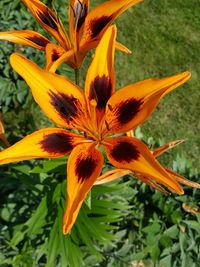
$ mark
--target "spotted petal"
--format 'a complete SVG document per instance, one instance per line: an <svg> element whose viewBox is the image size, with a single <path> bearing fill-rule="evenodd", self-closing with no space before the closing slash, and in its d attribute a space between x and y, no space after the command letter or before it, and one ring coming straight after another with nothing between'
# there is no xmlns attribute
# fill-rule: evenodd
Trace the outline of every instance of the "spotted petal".
<svg viewBox="0 0 200 267"><path fill-rule="evenodd" d="M127 169L132 171L137 174L149 177L161 184L182 195L183 191L179 184L164 170L161 165L157 162L152 154L146 146L146 145L139 140L134 138L124 136L122 137L110 138L106 138L104 147L106 151L109 161L116 167L122 169Z"/></svg>
<svg viewBox="0 0 200 267"><path fill-rule="evenodd" d="M46 128L48 129L43 129L35 132L27 136L15 144L8 148L0 152L0 164L2 164L19 161L26 160L41 158L54 158L63 156L67 154L78 144L84 142L84 138L81 136L63 129L53 128Z"/></svg>
<svg viewBox="0 0 200 267"><path fill-rule="evenodd" d="M95 181L99 175L101 171L103 163L103 157L101 153L95 148L95 144L86 144L78 145L72 152L69 158L67 168L67 198L66 209L63 220L63 233L66 234L70 231L77 217L82 204L87 194L93 185Z"/></svg>
<svg viewBox="0 0 200 267"><path fill-rule="evenodd" d="M107 102L111 95L113 94L115 85L114 74L114 54L115 48L116 30L116 26L110 26L103 36L97 48L92 62L88 70L85 85L85 91L86 97L88 101L88 105L92 108L90 108L91 114L93 111L93 107L91 106L94 101L95 105L95 111L98 123L104 114Z"/></svg>
<svg viewBox="0 0 200 267"><path fill-rule="evenodd" d="M18 74L22 76L30 87L32 91L34 99L40 106L46 114L52 121L61 126L68 128L72 128L76 127L81 130L81 120L83 119L85 124L85 119L84 114L86 106L84 96L80 88L62 76L46 71L40 68L35 64L29 60L18 54L11 54L10 61L12 66Z"/></svg>
<svg viewBox="0 0 200 267"><path fill-rule="evenodd" d="M61 47L52 43L51 43L47 45L45 51L46 49L46 64L45 69L47 70L51 70L51 68L55 61L57 61L65 52L65 50Z"/></svg>
<svg viewBox="0 0 200 267"><path fill-rule="evenodd" d="M76 60L74 60L78 57L75 56L75 53L73 49L70 50L61 55L56 61L52 62L52 63L48 69L48 70L52 72L56 72L57 69L61 64L66 63L71 67L75 69L77 68ZM81 63L82 65L82 60Z"/></svg>
<svg viewBox="0 0 200 267"><path fill-rule="evenodd" d="M44 28L60 43L63 48L68 49L70 48L70 44L66 33L62 24L60 20L55 13L50 10L47 6L40 1L38 0L22 0L22 1L27 7L36 19L41 25Z"/></svg>
<svg viewBox="0 0 200 267"><path fill-rule="evenodd" d="M111 25L114 20L121 14L130 7L142 1L140 0L111 0L103 3L95 8L89 12L85 20L84 29L84 30L81 42L81 46L83 45L88 46L86 45L91 44L91 42L101 38L101 37L110 24Z"/></svg>
<svg viewBox="0 0 200 267"><path fill-rule="evenodd" d="M34 31L28 30L23 30L21 31L16 31L4 32L0 32L0 40L4 40L19 44L32 47L36 49L42 50L44 51L47 44L51 43L47 38L40 34Z"/></svg>
<svg viewBox="0 0 200 267"><path fill-rule="evenodd" d="M121 133L129 131L133 129L146 120L152 113L163 96L176 88L180 85L186 82L190 77L190 72L185 72L171 77L159 79L148 79L126 87L119 90L114 94L112 95L107 104L105 120L105 131L108 131L110 133ZM109 124L109 129L107 129Z"/></svg>
<svg viewBox="0 0 200 267"><path fill-rule="evenodd" d="M130 170L122 169L115 169L110 171L109 171L98 177L97 182L96 180L95 185L97 185L107 183L113 181L122 177L126 175L133 175L143 182L157 190L158 190L163 193L167 194L169 193L154 180L150 177L136 173ZM171 177L174 181L176 181L181 184L200 189L200 184L191 181L171 170L167 168L165 168L165 170ZM183 142L183 140L176 140L155 149L154 149L152 153L154 157L156 157L162 154L168 150L174 147Z"/></svg>

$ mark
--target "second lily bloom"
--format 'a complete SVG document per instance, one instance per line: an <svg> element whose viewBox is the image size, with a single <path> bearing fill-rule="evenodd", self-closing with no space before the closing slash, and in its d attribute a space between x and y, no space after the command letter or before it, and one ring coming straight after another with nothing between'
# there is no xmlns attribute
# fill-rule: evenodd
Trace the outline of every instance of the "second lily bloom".
<svg viewBox="0 0 200 267"><path fill-rule="evenodd" d="M46 52L46 69L54 71L63 61L75 69L80 68L87 53L91 49L97 46L103 34L106 30L113 22L117 17L130 7L143 0L111 0L103 3L97 6L89 12L89 0L70 0L69 9L69 37L58 15L50 9L39 0L21 0L28 8L40 25L52 35L59 45L53 43L45 37L37 32L29 30L24 30L5 32L0 32L0 40L5 40L35 48ZM131 53L128 49L120 43L116 43L116 48L127 53ZM59 58L61 59L57 62L56 62Z"/></svg>

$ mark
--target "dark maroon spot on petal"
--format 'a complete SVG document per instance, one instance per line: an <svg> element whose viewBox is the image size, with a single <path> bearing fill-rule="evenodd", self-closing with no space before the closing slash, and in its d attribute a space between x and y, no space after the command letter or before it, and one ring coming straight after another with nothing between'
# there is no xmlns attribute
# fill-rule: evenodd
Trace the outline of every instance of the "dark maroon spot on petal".
<svg viewBox="0 0 200 267"><path fill-rule="evenodd" d="M38 14L39 18L43 21L42 22L51 28L57 31L58 29L56 22L58 23L58 20L56 16L48 9L47 9L42 12L38 12Z"/></svg>
<svg viewBox="0 0 200 267"><path fill-rule="evenodd" d="M112 91L112 85L110 80L107 76L103 75L102 77L97 76L91 83L90 85L89 100L95 99L97 102L97 108L100 109L104 109L106 106L107 102L111 95Z"/></svg>
<svg viewBox="0 0 200 267"><path fill-rule="evenodd" d="M112 16L102 16L102 17L95 19L91 20L90 22L91 34L91 38L93 38L97 37L97 36L107 25L112 19Z"/></svg>
<svg viewBox="0 0 200 267"><path fill-rule="evenodd" d="M138 160L140 153L135 145L130 142L126 141L121 141L113 147L113 148L110 152L111 156L118 162L128 162L128 163L134 160Z"/></svg>
<svg viewBox="0 0 200 267"><path fill-rule="evenodd" d="M50 92L49 94L50 98L50 102L61 117L68 123L69 123L70 119L77 116L78 110L77 106L78 102L78 99L77 99L72 96L67 95L65 94L57 93L57 94L51 91Z"/></svg>
<svg viewBox="0 0 200 267"><path fill-rule="evenodd" d="M97 164L96 160L89 156L87 157L81 157L77 159L75 167L75 174L76 174L78 178L78 182L82 182L81 183L85 180L91 177L91 176L95 170L97 166Z"/></svg>
<svg viewBox="0 0 200 267"><path fill-rule="evenodd" d="M40 143L42 149L47 152L56 154L58 153L62 154L66 154L72 150L73 148L72 141L73 141L71 136L66 133L53 133L45 136L44 138Z"/></svg>
<svg viewBox="0 0 200 267"><path fill-rule="evenodd" d="M29 40L40 46L45 48L46 46L49 42L48 40L42 37L38 36L31 36L27 38Z"/></svg>
<svg viewBox="0 0 200 267"><path fill-rule="evenodd" d="M81 1L78 1L74 7L74 9L71 5L72 10L74 14L74 28L76 25L77 22L77 30L78 32L85 21L85 19L87 15L87 9L88 11L87 5L80 0Z"/></svg>
<svg viewBox="0 0 200 267"><path fill-rule="evenodd" d="M85 21L86 16L82 16L84 17L80 17L78 20L77 26L77 30L78 32Z"/></svg>
<svg viewBox="0 0 200 267"><path fill-rule="evenodd" d="M117 119L120 123L121 124L125 124L132 120L137 114L140 110L141 105L143 104L143 100L141 99L138 100L134 98L131 98L125 101L121 101L114 109L114 111L113 111L117 118Z"/></svg>
<svg viewBox="0 0 200 267"><path fill-rule="evenodd" d="M60 54L57 50L53 49L52 52L51 57L53 62L57 60L61 55Z"/></svg>

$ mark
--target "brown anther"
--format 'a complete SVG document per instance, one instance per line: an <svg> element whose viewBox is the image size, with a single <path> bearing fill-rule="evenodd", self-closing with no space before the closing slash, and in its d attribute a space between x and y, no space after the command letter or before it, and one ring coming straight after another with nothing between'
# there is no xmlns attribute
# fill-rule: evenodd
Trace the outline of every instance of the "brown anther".
<svg viewBox="0 0 200 267"><path fill-rule="evenodd" d="M107 121L105 119L105 124L108 131L110 130L109 126Z"/></svg>
<svg viewBox="0 0 200 267"><path fill-rule="evenodd" d="M111 105L109 103L108 105L108 109L111 111L113 111L113 109Z"/></svg>

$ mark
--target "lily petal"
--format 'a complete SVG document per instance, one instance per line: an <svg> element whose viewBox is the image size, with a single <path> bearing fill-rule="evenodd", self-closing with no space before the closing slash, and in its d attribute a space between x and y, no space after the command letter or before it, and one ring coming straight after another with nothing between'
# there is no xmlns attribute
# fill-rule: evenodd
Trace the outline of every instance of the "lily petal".
<svg viewBox="0 0 200 267"><path fill-rule="evenodd" d="M164 188L157 184L155 180L152 179L147 176L139 174L127 169L116 169L109 171L98 177L97 182L96 180L95 185L98 185L106 183L111 182L122 177L126 175L133 175L143 182L157 190L165 194L169 194L168 193ZM171 170L167 168L165 168L165 170L173 179L179 183L192 187L200 189L200 184L191 181ZM158 156L170 149L183 142L185 140L176 140L160 147L154 150L152 153L154 157Z"/></svg>
<svg viewBox="0 0 200 267"><path fill-rule="evenodd" d="M132 51L127 48L127 47L122 44L118 42L115 43L115 48L118 50L123 52L127 54L132 54Z"/></svg>
<svg viewBox="0 0 200 267"><path fill-rule="evenodd" d="M171 142L170 142L164 145L153 150L152 153L154 156L155 157L159 157L157 156L161 155L170 149L171 149L180 144L184 142L184 140L176 140Z"/></svg>
<svg viewBox="0 0 200 267"><path fill-rule="evenodd" d="M95 181L99 175L101 171L103 163L103 157L101 153L95 148L95 144L86 144L78 145L71 153L68 161L67 170L68 175L67 180L67 198L66 209L63 220L63 233L66 234L70 231L77 217L82 204L87 194L93 185Z"/></svg>
<svg viewBox="0 0 200 267"><path fill-rule="evenodd" d="M53 63L49 69L49 71L54 72L56 72L57 69L61 64L66 63L71 67L75 69L77 69L78 64L77 63L77 55L75 55L75 53L73 49L70 50L65 53L59 58L54 62ZM81 65L83 61L81 59L80 63ZM85 58L85 53L84 56Z"/></svg>
<svg viewBox="0 0 200 267"><path fill-rule="evenodd" d="M111 182L122 177L126 175L133 175L137 177L140 180L150 186L157 190L158 190L163 193L168 194L168 192L163 188L156 183L156 182L149 178L138 174L137 175L132 172L133 171L122 169L115 169L110 171L109 171L102 175L98 177L97 182L96 180L95 185L99 185Z"/></svg>
<svg viewBox="0 0 200 267"><path fill-rule="evenodd" d="M77 46L77 43L79 43L78 36L84 24L86 16L87 16L89 8L89 0L70 0L69 15L69 28L70 38L74 46Z"/></svg>
<svg viewBox="0 0 200 267"><path fill-rule="evenodd" d="M100 121L105 112L106 105L108 100L114 92L115 85L114 70L114 56L115 48L116 30L116 26L110 26L103 36L97 48L92 62L88 70L86 78L85 86L85 90L86 98L88 102L89 107L92 100L96 102L96 108L95 110L98 122ZM90 110L92 113L92 108Z"/></svg>
<svg viewBox="0 0 200 267"><path fill-rule="evenodd" d="M41 25L44 29L45 29L59 42L63 48L68 49L70 48L70 44L68 38L61 21L60 20L55 13L54 13L44 4L41 1L37 0L22 0L22 1L27 7L36 19Z"/></svg>
<svg viewBox="0 0 200 267"><path fill-rule="evenodd" d="M81 45L86 45L97 39L100 39L103 34L108 27L117 17L130 7L142 1L140 0L111 0L103 3L95 8L89 12L85 20L84 29L83 35L81 41Z"/></svg>
<svg viewBox="0 0 200 267"><path fill-rule="evenodd" d="M137 178L149 186L167 195L169 194L163 187L158 184L153 180L150 178L146 176L140 175L136 174L138 175L135 175Z"/></svg>
<svg viewBox="0 0 200 267"><path fill-rule="evenodd" d="M82 143L85 139L81 136L63 129L53 128L45 128L47 129L42 129L31 134L27 136L15 144L8 148L0 152L0 164L2 164L19 161L40 158L54 158L63 156L67 154L78 144Z"/></svg>
<svg viewBox="0 0 200 267"><path fill-rule="evenodd" d="M152 113L154 111L160 100L166 93L168 93L187 81L191 76L189 72L185 72L171 77L159 79L148 79L126 87L119 90L114 94L112 95L107 104L105 120L106 121L105 130L110 133L121 133L126 132L136 127L147 119ZM107 129L107 125L109 125L109 129Z"/></svg>
<svg viewBox="0 0 200 267"><path fill-rule="evenodd" d="M165 186L179 194L183 193L182 189L176 180L173 179L155 159L151 152L149 150L146 145L139 140L138 139L125 136L122 137L108 138L105 141L104 148L107 154L109 161L116 167L122 169L127 169L132 171L137 174L147 177L149 177L159 183Z"/></svg>
<svg viewBox="0 0 200 267"><path fill-rule="evenodd" d="M32 47L36 49L38 49L44 51L47 44L51 43L47 38L40 34L34 31L28 30L23 30L21 31L16 31L4 32L0 32L0 40L4 40L19 44Z"/></svg>
<svg viewBox="0 0 200 267"><path fill-rule="evenodd" d="M107 172L100 176L98 178L94 184L97 185L103 184L106 183L111 182L122 177L126 175L132 174L132 171L123 169L115 169L113 170L107 171Z"/></svg>
<svg viewBox="0 0 200 267"><path fill-rule="evenodd" d="M47 45L45 51L46 49L46 64L45 68L46 70L50 70L54 62L60 58L65 52L65 50L61 47L52 43L51 43Z"/></svg>
<svg viewBox="0 0 200 267"><path fill-rule="evenodd" d="M164 169L178 182L185 185L196 188L200 189L200 184L199 184L195 182L193 182L189 180L175 172L167 168Z"/></svg>
<svg viewBox="0 0 200 267"><path fill-rule="evenodd" d="M86 106L84 96L80 88L64 77L44 70L40 68L35 64L29 60L18 54L15 53L10 56L10 62L12 66L18 74L22 76L30 87L31 91L35 100L50 119L57 124L63 127L72 128L76 127L81 130L81 118L85 122L84 114Z"/></svg>

